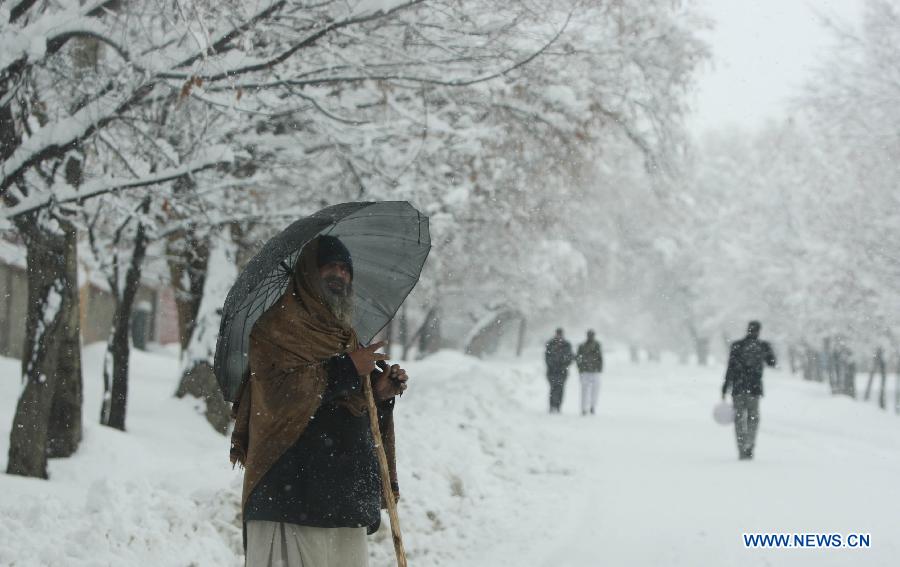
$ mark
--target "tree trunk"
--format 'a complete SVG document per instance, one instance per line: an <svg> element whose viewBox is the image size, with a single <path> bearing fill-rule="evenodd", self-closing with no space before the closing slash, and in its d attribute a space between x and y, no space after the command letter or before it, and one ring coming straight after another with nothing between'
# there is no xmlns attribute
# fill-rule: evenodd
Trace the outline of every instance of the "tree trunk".
<svg viewBox="0 0 900 567"><path fill-rule="evenodd" d="M900 369L899 367L895 379L895 413L900 414Z"/></svg>
<svg viewBox="0 0 900 567"><path fill-rule="evenodd" d="M815 357L813 351L808 345L804 345L804 360L802 372L803 372L803 380L812 380L814 375Z"/></svg>
<svg viewBox="0 0 900 567"><path fill-rule="evenodd" d="M230 407L220 390L213 371L213 363L217 336L221 320L221 312L227 293L237 276L236 249L229 227L223 227L220 233L212 235L206 248L205 261L202 271L196 272L195 276L205 282L193 299L197 306L192 308L195 319L190 322L191 335L182 354L183 366L182 378L175 394L178 398L189 394L204 401L206 407L204 414L207 420L216 431L225 434L230 418Z"/></svg>
<svg viewBox="0 0 900 567"><path fill-rule="evenodd" d="M522 316L520 322L517 340L516 355L517 357L521 357L524 348L527 326L527 318L524 316Z"/></svg>
<svg viewBox="0 0 900 567"><path fill-rule="evenodd" d="M82 399L79 305L77 282L76 230L62 219L50 219L48 211L16 218L16 224L25 238L27 254L28 308L26 323L26 339L22 358L23 390L18 403L11 431L7 473L47 479L47 458L68 456L75 452L82 437L81 411Z"/></svg>
<svg viewBox="0 0 900 567"><path fill-rule="evenodd" d="M125 431L125 426L129 379L130 337L131 321L134 303L139 289L143 263L146 253L148 241L145 226L139 223L135 235L133 251L125 278L123 290L113 290L118 296L113 321L112 333L108 342L106 358L112 364L104 364L104 386L109 389L105 392L101 413L101 424ZM142 204L142 209L145 214L149 207L149 199Z"/></svg>
<svg viewBox="0 0 900 567"><path fill-rule="evenodd" d="M70 303L71 307L62 330L57 349L57 369L58 383L55 390L48 428L47 458L64 458L73 455L78 449L82 436L83 385L82 369L79 301L77 284L72 285L74 299Z"/></svg>
<svg viewBox="0 0 900 567"><path fill-rule="evenodd" d="M409 328L406 303L404 303L400 311L399 324L399 339L402 346L402 360L408 360L408 352L410 347L409 334Z"/></svg>
<svg viewBox="0 0 900 567"><path fill-rule="evenodd" d="M827 373L829 386L831 394L837 394L839 389L838 381L839 379L837 353L832 353L828 355L827 368Z"/></svg>
<svg viewBox="0 0 900 567"><path fill-rule="evenodd" d="M880 374L880 383L879 406L882 409L886 409L886 363L884 358L883 349L877 348L866 390L865 399L869 399L870 392L873 379L876 372Z"/></svg>
<svg viewBox="0 0 900 567"><path fill-rule="evenodd" d="M823 352L813 350L813 361L814 365L812 374L814 381L820 382L824 382L825 368L825 356Z"/></svg>
<svg viewBox="0 0 900 567"><path fill-rule="evenodd" d="M421 327L417 333L419 344L419 351L418 355L420 358L439 349L441 341L441 333L438 307L432 307L429 311Z"/></svg>
<svg viewBox="0 0 900 567"><path fill-rule="evenodd" d="M698 337L695 338L695 346L698 364L705 367L708 363L708 360L710 348L710 340L706 337Z"/></svg>
<svg viewBox="0 0 900 567"><path fill-rule="evenodd" d="M872 360L869 376L864 394L864 400L868 401L870 398L872 387L875 375L880 371L882 378L881 384L882 388L880 403L880 405L884 410L884 391L885 379L884 381L885 367L881 348L878 348Z"/></svg>
<svg viewBox="0 0 900 567"><path fill-rule="evenodd" d="M432 323L432 319L436 316L437 308L432 306L428 311L421 325L414 334L405 341L404 346L404 360L407 359L408 352L417 341L419 345L419 358L428 353L422 349L427 347L427 341L424 337L428 332L429 327Z"/></svg>
<svg viewBox="0 0 900 567"><path fill-rule="evenodd" d="M852 361L845 362L844 383L844 393L854 399L857 398L855 381L856 375L856 362Z"/></svg>
<svg viewBox="0 0 900 567"><path fill-rule="evenodd" d="M869 375L863 398L865 402L870 399L871 389L876 371L875 363L874 362Z"/></svg>
<svg viewBox="0 0 900 567"><path fill-rule="evenodd" d="M701 336L696 326L688 319L686 325L693 342L693 343L698 365L705 366L707 365L710 348L710 338ZM683 360L682 363L687 362ZM687 356L686 354L682 356Z"/></svg>
<svg viewBox="0 0 900 567"><path fill-rule="evenodd" d="M479 322L482 326L475 331L465 348L465 353L479 357L483 357L488 354L492 354L498 350L501 341L507 330L508 323L517 319L521 319L521 314L516 311L507 310L503 310L492 313L487 321L483 320Z"/></svg>
<svg viewBox="0 0 900 567"><path fill-rule="evenodd" d="M167 248L167 254L169 258L169 266L172 284L175 290L175 300L178 319L180 344L182 351L187 350L193 332L203 293L209 256L209 244L207 240L197 238L192 234L180 234L170 239Z"/></svg>
<svg viewBox="0 0 900 567"><path fill-rule="evenodd" d="M227 431L230 420L230 407L223 397L211 366L205 362L201 362L186 371L183 375L175 395L179 398L189 395L202 400L205 404L206 409L204 414L209 424L218 432L224 435Z"/></svg>

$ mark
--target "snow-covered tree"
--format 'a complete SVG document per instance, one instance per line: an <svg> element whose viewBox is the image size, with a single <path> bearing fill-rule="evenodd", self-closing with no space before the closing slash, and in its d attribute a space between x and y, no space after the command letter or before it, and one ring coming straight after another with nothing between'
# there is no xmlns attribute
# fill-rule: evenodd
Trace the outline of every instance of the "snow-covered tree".
<svg viewBox="0 0 900 567"><path fill-rule="evenodd" d="M338 179L354 182L357 189L390 176L379 170L379 155L390 155L392 122L377 119L389 90L415 91L416 84L456 86L487 80L529 62L558 34L557 22L542 22L537 3L392 1L308 4L299 1L269 0L260 3L193 1L176 3L124 3L113 0L80 3L20 1L4 8L0 36L3 54L0 60L0 196L4 204L4 226L21 232L28 247L30 286L29 337L23 369L26 390L11 441L9 472L46 477L44 442L59 382L80 393L79 365L47 367L70 349L78 327L63 322L78 319L74 264L77 210L86 200L105 194L170 184L189 192L208 192L210 185L196 178L213 167L234 188L271 163L286 163L290 154L306 156L302 182L311 193ZM284 153L258 143L270 122L279 124L282 146L293 151ZM69 453L77 446L80 418L67 413L66 427L72 434ZM191 105L190 119L172 119L186 105ZM416 99L398 97L396 101L416 107ZM265 170L272 180L286 172ZM531 33L513 41L526 26Z"/></svg>

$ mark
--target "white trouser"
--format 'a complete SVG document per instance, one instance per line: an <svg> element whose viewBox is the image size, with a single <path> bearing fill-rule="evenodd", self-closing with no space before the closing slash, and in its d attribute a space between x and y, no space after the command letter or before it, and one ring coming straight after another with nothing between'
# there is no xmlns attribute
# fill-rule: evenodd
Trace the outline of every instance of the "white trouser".
<svg viewBox="0 0 900 567"><path fill-rule="evenodd" d="M250 521L246 523L247 534L246 567L368 567L368 558L366 528L321 528L285 523L265 521Z"/></svg>
<svg viewBox="0 0 900 567"><path fill-rule="evenodd" d="M596 407L600 385L600 372L580 372L581 390L581 408L583 413L592 411Z"/></svg>

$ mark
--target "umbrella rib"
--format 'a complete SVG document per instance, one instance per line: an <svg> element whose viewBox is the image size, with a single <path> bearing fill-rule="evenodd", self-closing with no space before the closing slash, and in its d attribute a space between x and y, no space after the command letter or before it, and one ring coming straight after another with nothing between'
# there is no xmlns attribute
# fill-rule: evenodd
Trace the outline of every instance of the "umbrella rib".
<svg viewBox="0 0 900 567"><path fill-rule="evenodd" d="M282 283L281 278L283 278L285 274L271 273L265 277L254 287L260 289L268 289L281 287ZM248 295L236 311L238 311L252 307L258 295ZM249 299L250 305L245 305ZM268 290L264 293L269 294Z"/></svg>
<svg viewBox="0 0 900 567"><path fill-rule="evenodd" d="M378 213L362 214L352 213L352 214L338 221L333 221L333 224L342 224L359 219L364 220L374 218L389 218L397 220L407 220L412 218L412 215L405 216L401 215L385 213Z"/></svg>
<svg viewBox="0 0 900 567"><path fill-rule="evenodd" d="M420 242L414 238L409 238L389 232L379 233L368 233L348 232L346 233L340 233L336 234L337 237L344 238L372 237L376 237L386 239L420 244Z"/></svg>
<svg viewBox="0 0 900 567"><path fill-rule="evenodd" d="M270 301L268 301L272 291L278 289L273 285L271 289L265 293L263 301L256 302L247 313L247 319L258 312L266 310L266 304ZM278 294L279 295L284 291L279 291Z"/></svg>

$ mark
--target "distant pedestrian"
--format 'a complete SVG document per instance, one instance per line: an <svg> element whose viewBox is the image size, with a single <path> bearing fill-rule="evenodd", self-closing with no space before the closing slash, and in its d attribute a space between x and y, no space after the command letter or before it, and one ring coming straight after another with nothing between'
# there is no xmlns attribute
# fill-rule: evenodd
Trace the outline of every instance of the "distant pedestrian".
<svg viewBox="0 0 900 567"><path fill-rule="evenodd" d="M563 397L565 382L567 378L567 369L574 359L574 355L571 344L563 338L563 328L558 328L554 337L546 344L545 353L545 360L547 368L547 378L550 385L550 413L559 413Z"/></svg>
<svg viewBox="0 0 900 567"><path fill-rule="evenodd" d="M728 365L722 391L723 400L729 388L731 389L735 412L735 429L740 460L752 459L760 420L759 401L763 394L762 379L764 363L773 368L777 361L769 343L759 340L761 325L756 321L751 321L748 325L747 337L731 344Z"/></svg>
<svg viewBox="0 0 900 567"><path fill-rule="evenodd" d="M581 389L581 403L582 415L594 414L597 402L600 385L600 374L603 369L603 360L601 344L595 338L594 330L588 330L586 342L577 347L576 364L580 373Z"/></svg>

